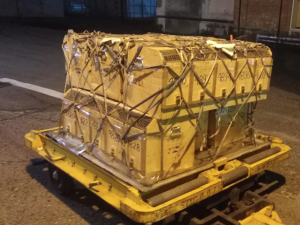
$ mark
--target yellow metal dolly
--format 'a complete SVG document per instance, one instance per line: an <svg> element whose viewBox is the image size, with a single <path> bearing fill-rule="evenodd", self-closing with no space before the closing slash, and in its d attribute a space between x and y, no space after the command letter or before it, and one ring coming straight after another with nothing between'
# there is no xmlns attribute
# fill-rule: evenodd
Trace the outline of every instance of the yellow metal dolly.
<svg viewBox="0 0 300 225"><path fill-rule="evenodd" d="M262 172L269 167L289 157L290 146L282 144L281 140L277 138L260 135L258 137L268 139L271 143L271 148L276 148L280 150L276 153L262 159L260 159L256 162L249 164L236 159L227 162L224 158L214 161L215 167L200 173L199 176L208 178L208 183L156 206L151 206L145 199L148 193L142 193L135 188L119 179L93 163L63 147L47 136L45 132L58 129L58 128L48 129L50 130L32 131L25 136L26 146L32 149L49 162L49 164L53 165L83 185L98 196L124 214L133 220L140 223L150 224L161 220L205 199L231 187L234 185ZM248 221L255 220L259 217L269 217L265 221L273 219L269 216L274 214L271 209L266 208L240 224L253 224ZM54 178L59 175L54 173Z"/></svg>

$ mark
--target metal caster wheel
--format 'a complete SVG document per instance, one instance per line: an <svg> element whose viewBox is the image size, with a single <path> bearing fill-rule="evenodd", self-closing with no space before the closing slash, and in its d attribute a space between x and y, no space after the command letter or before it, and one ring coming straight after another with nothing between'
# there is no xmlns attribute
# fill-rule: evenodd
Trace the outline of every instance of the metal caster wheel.
<svg viewBox="0 0 300 225"><path fill-rule="evenodd" d="M48 166L48 170L51 182L54 187L59 194L66 196L68 196L74 193L74 186L75 186L73 178L72 178L64 172L55 166L49 163Z"/></svg>

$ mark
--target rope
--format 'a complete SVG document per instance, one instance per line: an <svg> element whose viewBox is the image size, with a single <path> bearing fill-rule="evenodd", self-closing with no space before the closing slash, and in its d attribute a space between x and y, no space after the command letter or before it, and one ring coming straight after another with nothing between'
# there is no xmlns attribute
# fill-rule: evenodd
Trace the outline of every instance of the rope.
<svg viewBox="0 0 300 225"><path fill-rule="evenodd" d="M214 138L220 133L221 113L218 115L216 131L208 137L208 135L201 126L200 122L205 106L206 99L199 99L197 108L199 112L195 113L190 105L190 99L186 99L183 93L182 83L189 74L198 82L205 95L209 96L218 110L224 109L229 99L234 99L238 109L228 126L214 157L215 160L222 152L223 145L232 125L238 116L242 117L239 112L254 94L256 101L252 103L245 122L248 132L253 138L253 142L255 146L255 132L252 126L254 122L254 113L258 99L258 93L255 89L264 73L269 79L271 77L257 48L263 45L252 45L242 41L233 41L236 45L236 51L244 53L245 61L238 71L232 73L224 60L224 53L205 43L207 38L196 37L178 38L168 41L164 39L164 35L152 34L151 38L141 40L144 36L127 37L121 34L119 42L111 41L103 42L104 38L108 38L113 36L99 32L98 32L68 35L62 46L66 60L66 77L68 81L65 85L64 92L66 93L69 85L73 97L70 105L60 111L62 115L74 108L79 131L83 135L83 129L79 122L79 110L95 102L99 112L101 123L93 140L90 152L94 148L99 137L105 126L109 126L118 137L122 145L140 135L148 135L143 133L129 136L130 131L142 118L147 117L153 119L164 101L178 88L180 95L180 101L170 118L162 125L161 121L157 120L159 130L161 138L161 147L160 180L165 179L175 164L181 159L192 143L198 128L203 138L200 148L202 152L206 144L208 138ZM163 158L165 133L171 128L170 123L185 109L194 128L189 134L191 138L181 146L180 150L176 155L170 168L164 170ZM166 70L173 80L151 94L134 106L127 104L128 92L132 73L146 71L143 75L134 80L141 81L161 69ZM172 48L176 50L183 68L179 75L168 64L137 67L136 60L142 53L145 46L158 46ZM215 97L213 91L209 90L208 85L211 81L215 84L214 75L219 63L223 65L233 86L223 99ZM246 67L249 71L253 82L251 90L242 104L238 106L237 82ZM109 119L119 106L123 101L123 109L126 113L125 130L117 130ZM195 60L203 61L207 60L213 61L209 74L203 82L193 65ZM109 97L106 92L112 89L112 84L120 78L120 90L113 90L120 92L122 100L109 109L108 105ZM263 67L256 82L255 71L252 71L248 56L248 48L257 53ZM104 71L100 56L103 51L107 52L112 61L108 69ZM89 79L98 70L100 82L94 89ZM78 100L79 93L86 87L92 96ZM77 86L72 84L72 78L75 67L80 73ZM104 110L100 107L100 102L96 97L101 87L104 101ZM137 117L131 116L134 110L138 110L143 104L148 107ZM133 57L129 62L128 56L129 50L136 46L136 51ZM77 61L76 56L77 51L86 59ZM214 58L208 59L205 50L209 50ZM63 47L72 42L72 48L67 50ZM130 160L125 158L127 166ZM63 120L61 115L60 127ZM126 148L122 148L122 155ZM196 119L196 124L192 122Z"/></svg>

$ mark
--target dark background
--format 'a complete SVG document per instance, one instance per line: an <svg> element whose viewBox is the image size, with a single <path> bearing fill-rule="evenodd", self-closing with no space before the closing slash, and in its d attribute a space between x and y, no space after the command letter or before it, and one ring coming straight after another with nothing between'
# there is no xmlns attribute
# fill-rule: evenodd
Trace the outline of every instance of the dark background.
<svg viewBox="0 0 300 225"><path fill-rule="evenodd" d="M68 198L57 195L49 182L46 165L34 167L29 164L29 160L38 156L31 150L26 148L24 142L24 135L33 129L43 129L58 126L61 100L4 83L0 83L0 225L29 224L131 224L134 223L101 200L86 190L79 190L76 195ZM155 24L155 16L148 16L140 18L127 18L127 10L123 8L123 16L119 8L121 4L114 5L115 1L111 1L114 10L110 10L109 6L102 8L98 5L99 9L92 12L89 4L95 4L95 1L87 1L87 9L79 13L70 13L66 8L52 7L52 11L63 15L51 17L46 13L45 5L40 5L35 8L22 8L23 1L0 1L0 12L12 10L11 4L20 3L16 16L3 16L0 20L0 78L9 78L62 92L65 80L64 59L61 48L62 40L68 29L72 29L76 32L98 30L110 33L136 33L159 32L160 28ZM285 223L291 225L296 225L300 223L300 216L298 212L300 207L299 187L300 179L299 149L300 125L300 58L299 49L296 45L284 44L274 43L270 44L274 55L274 66L268 99L259 103L256 113L256 127L258 131L282 138L285 143L292 147L291 157L279 165L272 167L271 170L285 177L286 184L270 194L269 198L275 202L279 214ZM254 31L249 34L242 21L240 35L248 34L245 39L250 38ZM186 10L191 11L191 16L197 17L197 10L191 10L188 6ZM288 32L284 33L284 26L281 35L288 37ZM39 15L40 8L44 8L43 15ZM276 29L268 34L277 35ZM233 31L237 33L237 26L233 26ZM35 15L33 17L24 16L28 14ZM100 8L103 14L98 15Z"/></svg>

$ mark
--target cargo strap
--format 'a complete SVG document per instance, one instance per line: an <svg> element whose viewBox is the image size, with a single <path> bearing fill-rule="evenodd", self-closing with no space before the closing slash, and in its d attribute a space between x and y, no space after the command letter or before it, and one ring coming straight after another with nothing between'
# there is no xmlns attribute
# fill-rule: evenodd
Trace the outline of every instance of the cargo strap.
<svg viewBox="0 0 300 225"><path fill-rule="evenodd" d="M116 134L118 139L124 144L132 137L128 137L131 130L140 120L146 116L153 118L158 108L163 102L167 98L178 88L180 95L180 100L176 110L164 125L157 119L161 137L161 143L163 143L164 134L170 129L169 125L183 107L187 112L190 118L195 130L191 132L191 137L186 143L182 143L181 149L176 156L172 165L164 174L161 179L165 178L174 164L182 158L193 139L197 129L201 130L203 138L208 135L202 131L199 121L204 107L204 101L199 100L199 114L195 114L184 97L181 84L188 74L191 73L203 90L203 92L213 100L215 105L218 109L222 109L226 106L228 98L232 97L236 99L236 105L238 106L237 102L236 83L245 68L248 68L253 82L253 86L244 101L239 107L228 126L214 157L215 160L222 152L222 146L230 130L232 125L239 114L242 108L248 101L251 96L256 95L256 100L259 93L256 88L263 74L266 74L270 80L270 75L267 70L262 57L260 57L263 68L256 80L255 71L252 71L248 56L247 49L253 49L260 56L259 51L255 48L259 45L253 45L240 41L236 41L236 47L235 51L243 52L246 61L237 73L235 77L229 69L224 60L224 52L205 43L207 38L195 38L189 41L177 38L177 44L171 43L159 38L159 35L154 36L159 39L155 41L150 40L146 40L138 45L135 54L129 63L128 59L128 51L137 45L134 38L127 38L121 37L119 42L110 41L102 42L105 35L100 32L85 33L83 39L76 36L69 35L69 40L65 42L62 46L66 60L66 73L67 81L65 85L65 94L68 88L76 89L77 95L72 90L72 103L61 110L61 114L65 114L72 109L75 113L81 135L83 135L82 129L78 117L78 112L82 107L94 102L96 105L101 117L99 119L100 123L95 138L92 143L91 150L95 147L98 138L107 123ZM173 77L173 81L132 107L127 107L128 87L132 81L132 73L138 71L148 71L147 77L158 70L167 70L169 74ZM140 55L144 46L155 46L157 45L167 47L175 48L184 67L179 75L167 65L146 66L141 68L135 66L136 61ZM111 86L118 76L120 76L122 83L120 92L122 96L122 101L127 114L125 127L127 127L124 131L120 131L115 128L108 117L116 108L120 103L108 110L107 101L107 91ZM233 86L223 99L217 99L207 87L212 78L218 61L221 61L223 66L228 74ZM209 74L206 80L202 80L193 67L194 60L204 60L205 56L203 53L204 49L208 49L214 52L215 58ZM137 118L129 123L129 114L142 105L150 102L147 109ZM78 99L81 82L89 87L92 98ZM252 126L254 120L253 115L256 106L256 102L252 104L252 109L248 112L250 120L247 126L248 131L252 136L256 135ZM112 59L109 70L105 72L101 60L101 54L106 54L106 51ZM99 73L100 84L93 88L89 77L93 69ZM96 92L101 87L104 99L104 111L96 97ZM78 81L78 85L72 84L71 73L74 69L79 74ZM208 138L212 138L219 133L221 118L221 114L219 114L217 120L217 131ZM77 55L85 56L85 62L83 66L77 62ZM103 78L112 75L108 85L105 85ZM200 147L201 152L207 143L204 140ZM193 49L197 49L200 54L192 54ZM152 115L149 114L151 110L155 110ZM192 122L196 118L196 125ZM62 119L60 119L60 128L62 123ZM161 165L161 170L163 173L163 165ZM138 78L142 80L143 76ZM163 148L161 156L163 157Z"/></svg>

